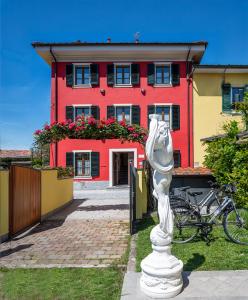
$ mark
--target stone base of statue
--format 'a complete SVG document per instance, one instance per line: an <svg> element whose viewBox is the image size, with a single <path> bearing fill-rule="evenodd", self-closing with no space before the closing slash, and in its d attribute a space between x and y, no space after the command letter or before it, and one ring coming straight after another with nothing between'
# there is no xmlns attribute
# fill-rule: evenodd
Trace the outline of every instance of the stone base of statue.
<svg viewBox="0 0 248 300"><path fill-rule="evenodd" d="M150 297L160 299L164 299L174 297L180 293L183 285L182 276L183 263L171 254L171 238L164 233L157 224L153 229L150 236L152 244L153 252L143 259L141 263L142 273L140 281L140 287L143 292Z"/></svg>

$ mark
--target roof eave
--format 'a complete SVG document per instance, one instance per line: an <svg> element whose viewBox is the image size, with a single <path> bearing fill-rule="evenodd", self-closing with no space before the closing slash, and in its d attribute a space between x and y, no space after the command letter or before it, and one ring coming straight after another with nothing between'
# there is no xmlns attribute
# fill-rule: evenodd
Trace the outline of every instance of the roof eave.
<svg viewBox="0 0 248 300"><path fill-rule="evenodd" d="M111 44L104 43L100 44L94 43L73 43L68 44L62 43L42 43L36 42L32 44L38 54L49 64L54 60L50 52L51 48L57 60L57 61L66 62L75 62L92 61L96 62L105 61L169 61L185 61L189 50L191 50L189 59L195 63L199 63L201 60L206 48L207 44L206 42L185 43L137 43L139 44L131 43L109 43Z"/></svg>

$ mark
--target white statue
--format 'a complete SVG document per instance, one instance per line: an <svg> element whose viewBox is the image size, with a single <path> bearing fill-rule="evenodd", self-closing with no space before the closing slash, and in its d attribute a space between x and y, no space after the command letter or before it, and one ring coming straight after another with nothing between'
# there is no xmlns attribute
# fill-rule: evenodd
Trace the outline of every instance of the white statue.
<svg viewBox="0 0 248 300"><path fill-rule="evenodd" d="M158 199L158 206L159 224L152 229L150 236L153 252L146 257L141 263L142 273L140 281L141 290L150 297L157 298L168 298L176 296L182 290L182 276L181 276L183 265L182 261L178 260L175 256L171 255L171 243L173 236L173 213L170 207L169 196L169 189L172 178L172 172L174 164L173 155L173 149L172 140L169 128L165 121L159 121L159 115L154 114L149 116L151 120L148 138L146 144L146 152L147 158L151 166L154 170L153 179L154 190L153 195Z"/></svg>

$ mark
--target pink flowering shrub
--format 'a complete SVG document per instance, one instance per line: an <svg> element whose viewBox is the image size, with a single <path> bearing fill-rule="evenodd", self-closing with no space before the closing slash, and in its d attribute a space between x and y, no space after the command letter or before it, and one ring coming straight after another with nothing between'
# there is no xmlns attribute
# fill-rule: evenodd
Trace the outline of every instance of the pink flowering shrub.
<svg viewBox="0 0 248 300"><path fill-rule="evenodd" d="M65 122L54 122L49 125L45 125L42 130L36 130L34 134L35 139L37 143L44 144L48 144L60 141L67 138L74 139L96 139L100 140L111 139L118 139L122 142L128 141L131 142L137 142L144 145L147 138L147 130L135 124L129 125L124 121L119 122L114 118L110 118L106 120L102 120L98 121L91 117L87 118L82 117L77 117L76 121L68 120Z"/></svg>

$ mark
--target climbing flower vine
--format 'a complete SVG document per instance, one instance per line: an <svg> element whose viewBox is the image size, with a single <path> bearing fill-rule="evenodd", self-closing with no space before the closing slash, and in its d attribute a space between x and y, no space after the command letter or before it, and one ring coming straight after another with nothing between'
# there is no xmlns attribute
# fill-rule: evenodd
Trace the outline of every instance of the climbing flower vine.
<svg viewBox="0 0 248 300"><path fill-rule="evenodd" d="M146 129L137 125L132 125L128 124L125 120L119 122L114 118L110 118L106 120L101 120L99 121L91 117L86 118L82 116L78 116L74 123L71 119L64 122L54 122L49 125L45 125L42 130L36 130L34 134L35 142L41 144L41 145L55 143L67 138L72 139L94 139L98 140L113 139L118 139L123 143L126 141L133 142L137 142L144 145L146 141L148 133Z"/></svg>

